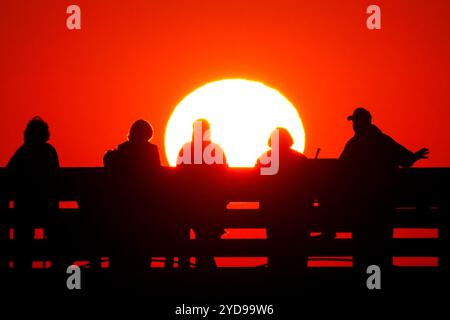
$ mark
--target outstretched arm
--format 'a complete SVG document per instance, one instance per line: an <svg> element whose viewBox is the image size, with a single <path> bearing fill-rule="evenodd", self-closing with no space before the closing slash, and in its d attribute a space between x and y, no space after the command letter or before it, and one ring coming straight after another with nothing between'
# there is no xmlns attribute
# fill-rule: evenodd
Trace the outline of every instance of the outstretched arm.
<svg viewBox="0 0 450 320"><path fill-rule="evenodd" d="M389 148L394 156L397 160L398 165L401 167L409 167L413 166L415 162L419 160L428 158L429 151L427 148L423 148L416 152L415 153L409 150L398 143L389 136L385 135L386 141L390 146Z"/></svg>

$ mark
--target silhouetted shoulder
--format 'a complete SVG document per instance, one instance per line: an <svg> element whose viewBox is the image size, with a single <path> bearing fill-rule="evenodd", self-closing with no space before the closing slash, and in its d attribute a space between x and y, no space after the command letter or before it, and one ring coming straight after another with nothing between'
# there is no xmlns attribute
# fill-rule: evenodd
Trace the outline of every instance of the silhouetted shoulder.
<svg viewBox="0 0 450 320"><path fill-rule="evenodd" d="M112 168L117 162L118 155L118 151L116 150L108 150L105 154L103 158L103 163L105 168Z"/></svg>
<svg viewBox="0 0 450 320"><path fill-rule="evenodd" d="M289 149L278 154L278 161L280 162L280 165L289 167L294 166L300 163L304 160L307 160L307 157L303 154L293 149ZM272 148L262 154L257 160L256 167L270 167L272 159L276 159L277 157L275 154L272 154Z"/></svg>
<svg viewBox="0 0 450 320"><path fill-rule="evenodd" d="M24 169L30 169L33 167L39 167L58 168L60 167L58 155L56 150L51 144L47 143L43 143L34 145L25 143L16 151L10 160L7 165L7 169L12 171Z"/></svg>
<svg viewBox="0 0 450 320"><path fill-rule="evenodd" d="M355 137L353 137L349 139L345 145L344 149L343 150L340 155L339 159L342 160L348 160L350 156L350 154L354 146L355 142Z"/></svg>
<svg viewBox="0 0 450 320"><path fill-rule="evenodd" d="M149 144L149 153L151 154L151 158L154 163L152 164L159 166L161 165L160 157L159 153L159 149L157 145L150 143Z"/></svg>
<svg viewBox="0 0 450 320"><path fill-rule="evenodd" d="M292 157L297 159L298 160L306 160L307 158L304 154L293 149L290 149L290 153L292 156Z"/></svg>
<svg viewBox="0 0 450 320"><path fill-rule="evenodd" d="M125 141L125 142L119 144L117 148L118 153L119 152L123 152L126 151L131 147L131 143L129 141Z"/></svg>
<svg viewBox="0 0 450 320"><path fill-rule="evenodd" d="M148 145L150 152L156 153L159 154L159 149L157 145L150 143Z"/></svg>
<svg viewBox="0 0 450 320"><path fill-rule="evenodd" d="M22 145L22 146L18 148L10 159L6 167L8 168L6 169L12 170L16 168L19 164L20 162L24 161L26 152L24 145Z"/></svg>
<svg viewBox="0 0 450 320"><path fill-rule="evenodd" d="M130 170L138 172L143 170L156 169L161 166L160 160L159 151L157 146L148 142L137 142L127 141L118 145L118 149L107 151L103 158L103 161L106 168L114 168L118 170Z"/></svg>
<svg viewBox="0 0 450 320"><path fill-rule="evenodd" d="M44 152L47 152L51 158L52 157L57 163L59 167L59 163L58 154L56 150L53 145L49 144L50 143L45 143L43 149L47 151Z"/></svg>
<svg viewBox="0 0 450 320"><path fill-rule="evenodd" d="M58 155L56 150L52 145L48 143L44 143L40 148L42 148L39 152L43 162L45 162L46 158L48 162L48 166L52 168L58 168L60 167Z"/></svg>

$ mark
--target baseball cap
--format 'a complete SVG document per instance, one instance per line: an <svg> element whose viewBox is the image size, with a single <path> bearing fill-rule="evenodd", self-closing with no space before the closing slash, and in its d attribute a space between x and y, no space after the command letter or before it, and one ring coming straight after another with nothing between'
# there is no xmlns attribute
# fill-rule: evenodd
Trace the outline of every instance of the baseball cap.
<svg viewBox="0 0 450 320"><path fill-rule="evenodd" d="M370 113L367 109L361 107L356 109L355 109L352 114L353 115L348 116L347 119L348 120L352 121L357 118L366 118L370 120L372 119L372 117Z"/></svg>

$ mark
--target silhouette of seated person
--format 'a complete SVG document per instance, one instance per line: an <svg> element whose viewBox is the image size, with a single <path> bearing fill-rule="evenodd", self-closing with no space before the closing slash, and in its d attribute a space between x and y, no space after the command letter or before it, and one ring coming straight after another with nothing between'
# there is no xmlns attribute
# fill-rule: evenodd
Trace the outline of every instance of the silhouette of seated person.
<svg viewBox="0 0 450 320"><path fill-rule="evenodd" d="M392 196L395 191L395 180L400 167L410 167L418 160L427 158L429 151L425 148L412 152L381 131L377 126L372 123L372 117L369 111L363 108L358 108L346 119L353 122L354 136L348 141L339 159L343 167L343 179L347 184L340 188L346 195L340 197L343 201L347 201L352 210L347 210L351 216L343 219L352 223L354 229L354 237L356 241L360 241L363 256L362 261L366 258L372 260L364 262L373 264L388 263L387 258L383 254L391 232L389 224L394 205Z"/></svg>
<svg viewBox="0 0 450 320"><path fill-rule="evenodd" d="M137 177L147 173L154 174L159 171L161 165L158 148L157 146L149 142L153 135L153 128L146 120L136 120L130 129L128 141L121 143L116 150L109 150L104 157L104 164L105 168L112 171L117 174L130 175Z"/></svg>
<svg viewBox="0 0 450 320"><path fill-rule="evenodd" d="M150 252L152 247L164 242L163 237L166 237L165 218L162 214L161 205L159 201L160 189L160 158L157 146L149 142L153 135L153 128L146 120L138 120L131 126L127 142L120 143L117 149L108 151L104 157L104 166L110 182L110 190L112 194L110 198L110 216L107 229L110 233L108 239L115 248L116 261L112 260L112 268L131 274L137 271L142 271L149 267Z"/></svg>
<svg viewBox="0 0 450 320"><path fill-rule="evenodd" d="M305 155L298 151L292 148L294 141L291 135L287 129L282 127L278 127L272 132L268 142L269 150L264 153L258 158L257 163L257 168L262 168L269 167L273 165L272 161L278 161L278 164L274 166L277 170L272 173L285 172L290 173L299 166L299 161L307 159ZM279 146L274 150L271 143L274 143Z"/></svg>
<svg viewBox="0 0 450 320"><path fill-rule="evenodd" d="M192 141L184 144L177 159L177 170L180 172L188 173L188 180L184 183L189 185L189 189L183 191L184 195L184 207L189 211L188 218L190 222L196 238L200 241L216 240L221 238L225 231L220 222L220 216L224 213L225 203L221 190L221 186L223 183L222 177L227 167L225 156L221 147L217 144L211 142L210 135L211 134L209 122L204 119L194 121L193 128ZM196 264L198 268L216 268L214 257L207 255L200 255L196 257ZM185 238L189 235L185 233Z"/></svg>
<svg viewBox="0 0 450 320"><path fill-rule="evenodd" d="M307 189L305 182L305 172L304 168L306 156L292 148L294 141L291 135L287 129L279 127L273 131L268 142L270 149L257 159L257 169L271 167L275 169L268 173L274 175L264 184L266 188L261 206L268 215L267 237L271 239L274 246L273 254L269 258L269 264L272 268L285 270L295 264L306 267L305 244L308 235L309 219L308 206L312 208L312 199L308 199L303 191Z"/></svg>
<svg viewBox="0 0 450 320"><path fill-rule="evenodd" d="M60 167L57 153L54 147L48 143L50 136L48 124L38 117L34 117L29 121L24 132L24 142L17 150L7 164L7 171L10 176L15 194L14 197L14 207L17 212L16 218L15 237L20 249L29 258L18 257L16 260L16 267L20 269L29 269L31 264L29 247L34 238L34 228L44 228L47 237L51 239L52 226L58 206L57 190L58 176Z"/></svg>

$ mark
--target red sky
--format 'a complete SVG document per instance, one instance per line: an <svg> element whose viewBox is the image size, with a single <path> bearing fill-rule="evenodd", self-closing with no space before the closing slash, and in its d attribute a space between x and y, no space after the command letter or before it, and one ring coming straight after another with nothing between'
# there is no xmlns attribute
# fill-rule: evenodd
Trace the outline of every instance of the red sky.
<svg viewBox="0 0 450 320"><path fill-rule="evenodd" d="M25 124L33 115L40 115L51 124L52 142L59 151L62 166L100 166L104 151L115 146L125 139L130 124L137 118L147 118L156 130L154 142L160 146L161 157L165 160L163 144L165 126L175 105L188 93L207 82L230 77L261 81L279 90L296 105L304 123L306 134L306 155L313 157L317 146L322 148L321 157L337 157L353 130L345 118L355 107L364 106L371 110L376 124L403 144L414 150L427 145L431 151L431 158L421 166L450 166L450 136L447 128L450 117L450 21L450 1L320 1L280 0L148 1L142 0L110 1L2 0L0 6L0 166L4 166L16 148L20 145ZM80 5L82 12L82 31L69 31L66 27L66 7L71 4ZM377 3L382 9L382 31L371 31L366 28L366 7Z"/></svg>

